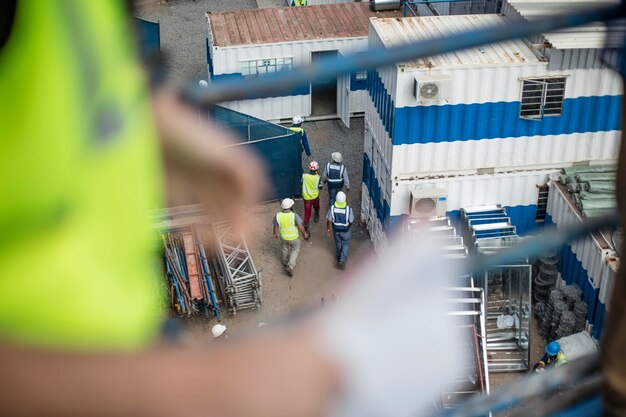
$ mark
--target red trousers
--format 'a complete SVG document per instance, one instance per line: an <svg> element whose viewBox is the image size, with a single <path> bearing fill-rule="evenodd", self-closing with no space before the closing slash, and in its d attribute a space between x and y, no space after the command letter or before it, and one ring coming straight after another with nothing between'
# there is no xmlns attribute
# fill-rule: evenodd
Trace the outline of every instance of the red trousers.
<svg viewBox="0 0 626 417"><path fill-rule="evenodd" d="M311 200L303 200L304 202L304 224L308 224L310 221L311 217L312 207L316 210L315 211L319 213L320 208L319 197L318 198Z"/></svg>

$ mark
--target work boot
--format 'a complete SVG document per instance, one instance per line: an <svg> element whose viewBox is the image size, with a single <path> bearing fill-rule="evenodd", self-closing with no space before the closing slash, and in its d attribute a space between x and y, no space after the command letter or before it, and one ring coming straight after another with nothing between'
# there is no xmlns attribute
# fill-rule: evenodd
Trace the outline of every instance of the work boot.
<svg viewBox="0 0 626 417"><path fill-rule="evenodd" d="M314 221L317 222L319 221L319 211L317 210L315 210L314 215Z"/></svg>
<svg viewBox="0 0 626 417"><path fill-rule="evenodd" d="M285 269L289 277L292 277L293 275L293 270L288 266L287 265Z"/></svg>
<svg viewBox="0 0 626 417"><path fill-rule="evenodd" d="M345 263L340 261L338 265L340 270L344 270L345 268Z"/></svg>

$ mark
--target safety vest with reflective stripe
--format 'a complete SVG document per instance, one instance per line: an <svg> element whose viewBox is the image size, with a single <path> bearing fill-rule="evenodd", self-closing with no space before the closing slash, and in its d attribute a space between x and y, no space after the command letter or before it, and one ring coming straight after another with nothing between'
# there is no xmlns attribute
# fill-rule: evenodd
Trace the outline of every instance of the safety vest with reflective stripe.
<svg viewBox="0 0 626 417"><path fill-rule="evenodd" d="M333 230L339 232L344 232L349 231L350 225L349 221L351 212L351 208L348 206L341 208L335 205L331 207L331 219L333 226Z"/></svg>
<svg viewBox="0 0 626 417"><path fill-rule="evenodd" d="M568 359L566 355L562 352L559 352L557 355L555 366L556 367L558 367L567 363L568 363Z"/></svg>
<svg viewBox="0 0 626 417"><path fill-rule="evenodd" d="M307 4L307 0L292 0L291 5L292 6L306 6Z"/></svg>
<svg viewBox="0 0 626 417"><path fill-rule="evenodd" d="M544 366L553 366L558 367L560 366L568 363L568 359L566 355L561 351L557 354L555 359L553 359L546 354L543 359L539 362L544 364Z"/></svg>
<svg viewBox="0 0 626 417"><path fill-rule="evenodd" d="M304 200L313 200L319 197L319 188L320 178L319 174L303 174L302 179L302 195Z"/></svg>
<svg viewBox="0 0 626 417"><path fill-rule="evenodd" d="M343 173L344 175L345 166L342 164L339 165L331 163L328 163L326 167L327 174L328 178L328 184L329 188L342 188L344 184Z"/></svg>
<svg viewBox="0 0 626 417"><path fill-rule="evenodd" d="M287 213L279 212L276 217L276 220L279 228L280 236L282 240L290 241L295 240L299 238L299 234L297 226L296 227L295 213L291 212Z"/></svg>

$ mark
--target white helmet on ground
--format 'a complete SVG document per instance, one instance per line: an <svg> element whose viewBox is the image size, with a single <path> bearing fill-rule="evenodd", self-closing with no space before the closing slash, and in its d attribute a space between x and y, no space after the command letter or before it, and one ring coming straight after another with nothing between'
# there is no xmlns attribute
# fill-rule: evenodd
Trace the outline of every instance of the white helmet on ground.
<svg viewBox="0 0 626 417"><path fill-rule="evenodd" d="M336 201L340 203L345 203L346 201L346 195L343 191L339 191L336 195Z"/></svg>
<svg viewBox="0 0 626 417"><path fill-rule="evenodd" d="M343 159L341 153L337 152L333 152L331 156L332 156L333 161L337 163L342 163Z"/></svg>
<svg viewBox="0 0 626 417"><path fill-rule="evenodd" d="M282 200L281 204L281 208L285 210L289 209L295 204L294 200L293 200L289 198L286 198Z"/></svg>
<svg viewBox="0 0 626 417"><path fill-rule="evenodd" d="M211 331L213 338L217 338L221 336L226 332L227 328L225 325L219 324L217 324L212 327Z"/></svg>
<svg viewBox="0 0 626 417"><path fill-rule="evenodd" d="M292 124L295 125L299 125L303 123L303 117L298 115L299 116L294 116L292 119Z"/></svg>

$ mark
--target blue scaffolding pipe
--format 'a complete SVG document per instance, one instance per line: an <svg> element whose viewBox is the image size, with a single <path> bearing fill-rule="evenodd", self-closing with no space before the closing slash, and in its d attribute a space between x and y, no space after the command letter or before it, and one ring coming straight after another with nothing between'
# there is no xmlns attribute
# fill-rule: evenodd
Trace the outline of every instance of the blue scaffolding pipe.
<svg viewBox="0 0 626 417"><path fill-rule="evenodd" d="M171 267L169 259L166 258L166 263L167 275L175 291L176 299L181 310L184 314L186 311L185 304L179 289L178 284Z"/></svg>
<svg viewBox="0 0 626 417"><path fill-rule="evenodd" d="M210 299L212 305L211 308L218 321L221 321L220 313L217 300L213 286L211 280L209 267L204 248L201 241L199 232L195 230L196 241L199 251L199 253L202 264L203 273L207 287Z"/></svg>
<svg viewBox="0 0 626 417"><path fill-rule="evenodd" d="M514 25L500 25L489 28L436 38L426 41L420 41L389 48L374 48L362 53L321 59L310 65L291 70L272 73L256 77L249 77L244 80L236 79L225 80L211 84L209 88L203 88L194 85L187 88L183 93L186 100L196 105L207 107L227 101L259 98L315 83L328 82L340 76L358 71L369 70L426 57L513 39L524 38L565 28L579 26L598 21L610 21L624 17L624 5L589 10L572 14L547 17L530 22L518 23Z"/></svg>

